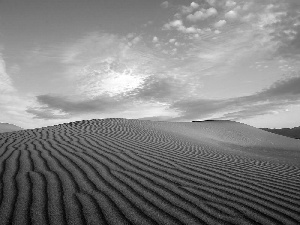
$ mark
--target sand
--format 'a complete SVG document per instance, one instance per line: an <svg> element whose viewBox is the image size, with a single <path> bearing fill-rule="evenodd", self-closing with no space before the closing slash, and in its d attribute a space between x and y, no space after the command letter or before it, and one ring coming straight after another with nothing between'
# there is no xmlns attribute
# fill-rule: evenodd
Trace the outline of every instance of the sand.
<svg viewBox="0 0 300 225"><path fill-rule="evenodd" d="M216 121L197 123L156 122L120 119L106 119L75 122L49 127L0 134L0 224L158 224L300 224L300 141L274 134L239 123L226 121Z"/></svg>
<svg viewBox="0 0 300 225"><path fill-rule="evenodd" d="M22 130L23 128L17 126L12 124L6 123L0 123L0 133L10 132Z"/></svg>
<svg viewBox="0 0 300 225"><path fill-rule="evenodd" d="M288 128L276 129L264 128L260 128L262 129L269 132L277 134L284 136L293 138L298 139L300 139L300 127L295 127L293 128Z"/></svg>

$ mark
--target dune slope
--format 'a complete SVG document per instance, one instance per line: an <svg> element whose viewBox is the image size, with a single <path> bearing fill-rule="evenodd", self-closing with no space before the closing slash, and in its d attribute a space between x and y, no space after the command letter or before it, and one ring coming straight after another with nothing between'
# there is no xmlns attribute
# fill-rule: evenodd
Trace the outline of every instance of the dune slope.
<svg viewBox="0 0 300 225"><path fill-rule="evenodd" d="M277 129L263 128L260 129L273 133L288 137L294 138L296 139L300 139L300 127L296 127L292 128L287 128Z"/></svg>
<svg viewBox="0 0 300 225"><path fill-rule="evenodd" d="M12 124L4 123L0 123L0 133L9 132L17 131L22 130L22 128Z"/></svg>
<svg viewBox="0 0 300 225"><path fill-rule="evenodd" d="M300 142L295 140L273 134L245 125L233 122L179 123L156 122L120 119L97 120L83 121L43 128L0 134L0 224L173 224L300 224Z"/></svg>

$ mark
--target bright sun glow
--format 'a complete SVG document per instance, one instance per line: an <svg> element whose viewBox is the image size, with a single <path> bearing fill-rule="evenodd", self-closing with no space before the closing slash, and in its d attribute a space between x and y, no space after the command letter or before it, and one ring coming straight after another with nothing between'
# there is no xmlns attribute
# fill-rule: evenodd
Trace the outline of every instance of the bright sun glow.
<svg viewBox="0 0 300 225"><path fill-rule="evenodd" d="M105 94L109 95L110 97L115 96L121 94L125 94L143 85L146 76L141 75L136 73L135 67L129 68L125 65L111 59L108 59L99 63L91 65L85 67L81 74L80 79L80 86L84 94L90 97L96 97Z"/></svg>
<svg viewBox="0 0 300 225"><path fill-rule="evenodd" d="M125 70L123 73L113 72L110 73L106 76L102 78L101 76L100 80L95 84L99 87L100 92L106 93L112 96L128 92L133 90L140 86L143 82L143 78L133 74L133 70L129 69L130 70Z"/></svg>

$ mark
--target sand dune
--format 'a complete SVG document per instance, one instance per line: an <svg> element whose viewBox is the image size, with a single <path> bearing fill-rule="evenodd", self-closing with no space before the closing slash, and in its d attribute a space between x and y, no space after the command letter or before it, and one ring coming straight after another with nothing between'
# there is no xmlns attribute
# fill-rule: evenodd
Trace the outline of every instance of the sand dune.
<svg viewBox="0 0 300 225"><path fill-rule="evenodd" d="M22 128L12 124L4 123L0 123L0 133L9 132L17 131L22 130Z"/></svg>
<svg viewBox="0 0 300 225"><path fill-rule="evenodd" d="M196 123L182 123L160 122L119 119L96 120L83 121L43 128L0 134L0 224L156 224L300 224L300 141L277 135L242 124L227 121Z"/></svg>
<svg viewBox="0 0 300 225"><path fill-rule="evenodd" d="M277 129L263 128L260 129L273 133L288 137L294 138L296 139L300 139L300 127L296 127L292 128L287 128Z"/></svg>

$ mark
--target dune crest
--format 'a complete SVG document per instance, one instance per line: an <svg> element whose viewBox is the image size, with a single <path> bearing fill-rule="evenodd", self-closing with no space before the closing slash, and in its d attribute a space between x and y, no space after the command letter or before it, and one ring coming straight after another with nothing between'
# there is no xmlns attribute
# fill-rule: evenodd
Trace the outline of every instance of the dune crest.
<svg viewBox="0 0 300 225"><path fill-rule="evenodd" d="M296 224L300 224L300 141L269 133L243 124L232 122L221 123L210 121L199 123L154 122L117 118L111 119L80 121L48 127L0 134L0 224L173 224Z"/></svg>

